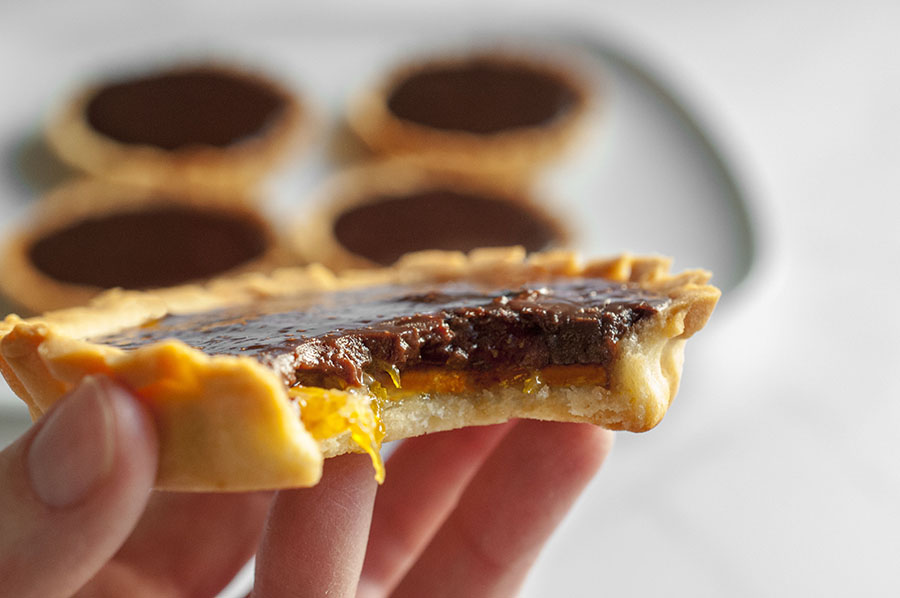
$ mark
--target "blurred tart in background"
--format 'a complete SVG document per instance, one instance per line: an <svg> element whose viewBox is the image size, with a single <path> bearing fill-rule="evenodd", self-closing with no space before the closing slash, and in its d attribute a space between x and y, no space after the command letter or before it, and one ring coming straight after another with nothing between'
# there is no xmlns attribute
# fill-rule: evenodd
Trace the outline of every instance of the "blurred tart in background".
<svg viewBox="0 0 900 598"><path fill-rule="evenodd" d="M50 122L46 132L49 144L63 161L90 174L128 183L152 184L175 179L215 188L247 188L266 176L286 153L304 127L306 111L294 94L269 78L236 68L217 65L199 65L174 68L106 82L86 88L72 98Z"/></svg>
<svg viewBox="0 0 900 598"><path fill-rule="evenodd" d="M314 207L292 230L290 241L303 261L321 263L333 269L360 268L390 265L407 253L430 250L467 252L477 248L521 246L528 252L542 251L564 245L569 237L566 228L524 189L502 185L477 177L458 173L427 170L403 161L394 160L346 170L325 183L314 199Z"/></svg>
<svg viewBox="0 0 900 598"><path fill-rule="evenodd" d="M593 97L586 82L562 64L516 54L497 52L454 56L403 65L387 75L380 83L357 96L351 103L347 117L349 126L376 154L399 155L419 161L432 168L530 178L535 169L563 152L578 131Z"/></svg>
<svg viewBox="0 0 900 598"><path fill-rule="evenodd" d="M203 281L220 276L260 270L267 271L290 262L289 255L273 228L251 202L241 196L224 199L220 196L173 186L150 188L95 180L69 182L39 200L31 216L7 241L0 256L0 292L18 309L34 313L83 304L107 288L156 289Z"/></svg>

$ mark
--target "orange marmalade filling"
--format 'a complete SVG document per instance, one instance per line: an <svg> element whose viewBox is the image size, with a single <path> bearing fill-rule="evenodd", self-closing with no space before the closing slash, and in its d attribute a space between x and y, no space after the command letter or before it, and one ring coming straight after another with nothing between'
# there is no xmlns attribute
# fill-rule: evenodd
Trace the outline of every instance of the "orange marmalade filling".
<svg viewBox="0 0 900 598"><path fill-rule="evenodd" d="M528 394L535 393L542 385L557 386L604 386L607 382L607 374L605 368L595 365L552 365L534 370L512 369L502 369L490 371L448 370L437 368L418 368L402 372L396 391L387 393L396 395L424 393L461 393L489 388L504 387L517 388Z"/></svg>
<svg viewBox="0 0 900 598"><path fill-rule="evenodd" d="M376 482L383 483L385 473L383 461L380 454L380 446L385 434L380 415L380 405L376 398L355 392L302 386L289 388L289 396L295 400L299 406L301 419L307 429L315 439L320 441L349 432L352 439L361 449L370 455L375 471Z"/></svg>

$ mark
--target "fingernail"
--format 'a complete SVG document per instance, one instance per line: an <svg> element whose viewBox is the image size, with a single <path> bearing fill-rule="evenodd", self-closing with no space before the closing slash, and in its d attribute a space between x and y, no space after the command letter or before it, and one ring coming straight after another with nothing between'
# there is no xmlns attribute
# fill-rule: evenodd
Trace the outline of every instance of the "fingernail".
<svg viewBox="0 0 900 598"><path fill-rule="evenodd" d="M72 506L84 500L112 469L115 438L115 417L108 393L108 387L96 378L88 377L68 396L63 399L61 405L50 413L32 442L27 457L27 465L34 493L48 506L59 508Z"/></svg>

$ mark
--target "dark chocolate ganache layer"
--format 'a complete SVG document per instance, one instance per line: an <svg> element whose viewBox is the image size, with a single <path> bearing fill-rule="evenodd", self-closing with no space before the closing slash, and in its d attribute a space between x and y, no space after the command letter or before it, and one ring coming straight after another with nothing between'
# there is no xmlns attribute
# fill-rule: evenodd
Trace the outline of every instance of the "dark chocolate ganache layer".
<svg viewBox="0 0 900 598"><path fill-rule="evenodd" d="M176 315L92 341L129 349L166 338L176 338L209 354L247 355L277 370L289 386L298 383L341 387L361 385L367 374L383 376L386 368L396 367L400 372L421 366L438 366L457 370L534 369L550 365L609 364L615 358L618 343L637 323L667 305L670 299L631 286L598 279L568 279L537 283L513 290L488 290L458 283L415 289L391 286L263 300L254 304L189 315Z"/></svg>
<svg viewBox="0 0 900 598"><path fill-rule="evenodd" d="M521 245L528 251L539 251L561 243L563 235L559 226L534 208L516 200L483 196L442 189L433 189L402 196L382 196L373 198L342 213L335 221L334 232L337 241L351 252L382 265L391 264L407 252L431 249L467 251L480 247L495 247Z"/></svg>
<svg viewBox="0 0 900 598"><path fill-rule="evenodd" d="M200 145L224 147L259 134L282 113L286 105L286 98L259 81L213 68L196 68L167 72L108 85L98 90L90 100L86 110L88 123L98 132L122 143L149 145L168 150Z"/></svg>
<svg viewBox="0 0 900 598"><path fill-rule="evenodd" d="M269 241L262 222L249 218L246 214L173 205L160 205L138 211L112 213L74 222L68 226L54 231L36 240L29 249L30 260L37 269L58 281L107 288L117 287L140 289L170 286L213 276L240 265L260 256L267 250Z"/></svg>
<svg viewBox="0 0 900 598"><path fill-rule="evenodd" d="M418 71L399 82L390 93L387 102L389 110L399 118L439 129L487 134L524 127L533 127L548 123L574 107L578 100L578 94L558 75L510 62L480 59L446 66L435 66Z"/></svg>

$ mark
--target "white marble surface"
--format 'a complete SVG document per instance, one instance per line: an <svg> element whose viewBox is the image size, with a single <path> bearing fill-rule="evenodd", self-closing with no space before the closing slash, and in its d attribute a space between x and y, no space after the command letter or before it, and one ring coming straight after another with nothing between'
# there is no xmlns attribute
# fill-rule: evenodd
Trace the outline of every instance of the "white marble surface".
<svg viewBox="0 0 900 598"><path fill-rule="evenodd" d="M336 2L325 8L262 2L226 10L214 2L157 2L143 19L147 31L178 31L178 23L203 21L210 30L252 28L280 13L282 28L319 21L368 30L400 10L411 27L420 19L518 19L570 24L626 47L651 62L686 91L717 131L761 207L767 227L768 261L742 300L720 313L689 347L685 380L676 404L660 428L642 436L620 435L613 457L542 555L522 592L523 596L894 596L900 594L900 471L894 463L900 450L900 397L890 381L900 362L900 317L892 301L900 291L897 272L900 256L900 61L896 31L900 25L900 4L874 1L823 4L809 1L766 3L635 1L602 6L587 2L421 3L395 1L351 12L352 2ZM107 26L132 22L134 9L123 3L93 1L76 3L34 2L0 6L0 73L16 72L40 40L46 22L74 43L87 43ZM28 73L23 88L35 90L30 102L45 104L48 87L39 68ZM704 222L685 234L704 235Z"/></svg>

